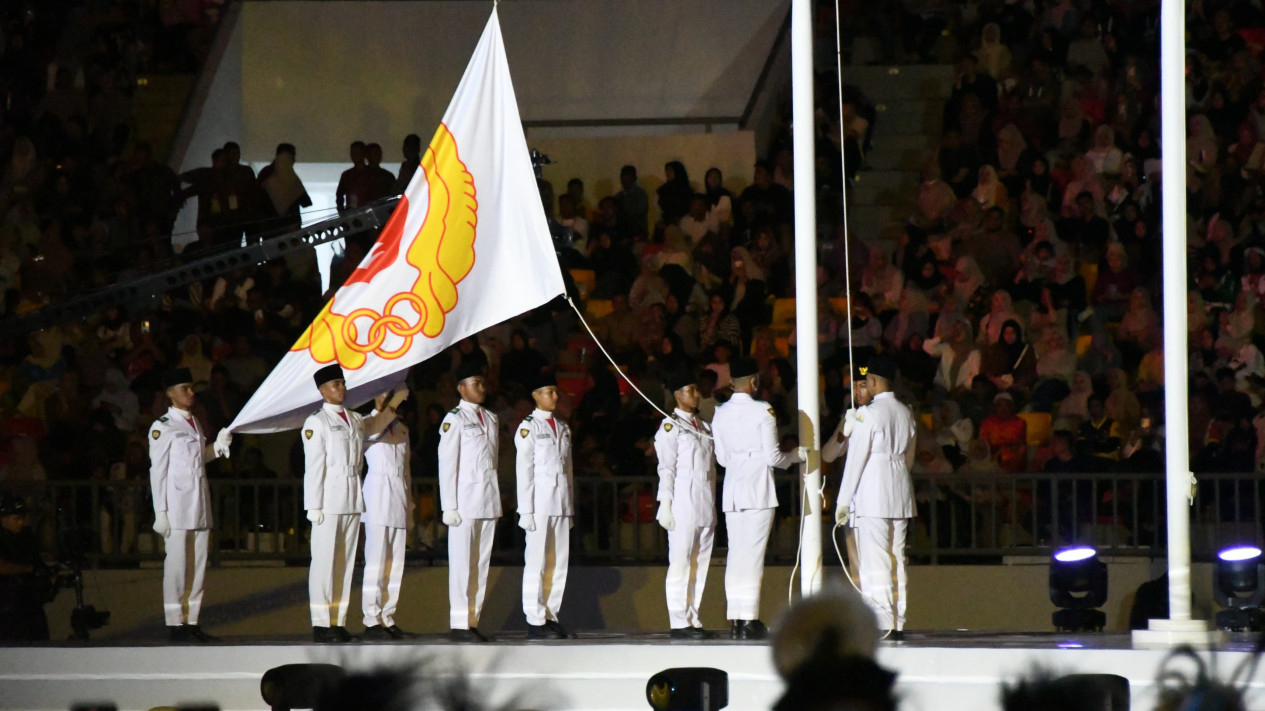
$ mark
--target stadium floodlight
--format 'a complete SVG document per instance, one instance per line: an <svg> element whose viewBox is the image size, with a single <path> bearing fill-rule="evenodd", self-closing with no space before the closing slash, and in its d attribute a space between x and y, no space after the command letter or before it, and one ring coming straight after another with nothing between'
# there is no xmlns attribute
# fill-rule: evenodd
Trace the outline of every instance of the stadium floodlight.
<svg viewBox="0 0 1265 711"><path fill-rule="evenodd" d="M1052 622L1056 630L1073 632L1092 631L1101 631L1106 624L1105 613L1098 609L1107 601L1107 565L1098 558L1096 550L1089 547L1073 547L1056 551L1050 564L1049 581L1049 594L1051 602L1060 609L1053 613Z"/></svg>
<svg viewBox="0 0 1265 711"><path fill-rule="evenodd" d="M1262 558L1262 549L1255 546L1235 546L1219 552L1213 568L1215 601L1224 609L1215 614L1216 627L1230 631L1259 631L1265 628L1265 613L1260 608L1265 599L1265 562Z"/></svg>

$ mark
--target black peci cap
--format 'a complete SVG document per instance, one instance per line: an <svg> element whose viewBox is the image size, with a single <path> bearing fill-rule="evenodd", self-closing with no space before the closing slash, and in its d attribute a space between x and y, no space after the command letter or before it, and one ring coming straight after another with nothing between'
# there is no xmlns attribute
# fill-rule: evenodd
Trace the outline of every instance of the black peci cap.
<svg viewBox="0 0 1265 711"><path fill-rule="evenodd" d="M690 385L697 385L698 379L697 375L694 370L687 368L677 368L665 376L665 384L673 393Z"/></svg>
<svg viewBox="0 0 1265 711"><path fill-rule="evenodd" d="M871 358L867 364L866 374L882 378L889 381L894 381L897 373L897 363L893 358L882 355L876 355Z"/></svg>
<svg viewBox="0 0 1265 711"><path fill-rule="evenodd" d="M759 367L756 361L750 358L740 357L730 361L730 377L734 379L754 376L759 373Z"/></svg>
<svg viewBox="0 0 1265 711"><path fill-rule="evenodd" d="M188 383L190 384L194 382L190 369L186 368L178 368L164 372L162 378L163 390L179 385Z"/></svg>
<svg viewBox="0 0 1265 711"><path fill-rule="evenodd" d="M339 365L335 363L321 368L316 371L313 377L315 383L318 388L323 385L334 380L345 379L344 373Z"/></svg>
<svg viewBox="0 0 1265 711"><path fill-rule="evenodd" d="M485 376L483 364L472 359L464 359L457 367L454 373L455 381L459 384L463 381L472 377Z"/></svg>
<svg viewBox="0 0 1265 711"><path fill-rule="evenodd" d="M552 371L544 371L539 374L531 381L530 385L533 392L540 389L551 386L556 387L557 383L555 375Z"/></svg>

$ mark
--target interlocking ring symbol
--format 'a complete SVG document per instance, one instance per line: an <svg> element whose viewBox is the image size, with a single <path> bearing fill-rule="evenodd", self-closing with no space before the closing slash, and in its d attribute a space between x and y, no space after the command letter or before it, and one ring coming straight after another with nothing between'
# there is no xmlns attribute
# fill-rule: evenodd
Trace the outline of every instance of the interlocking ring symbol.
<svg viewBox="0 0 1265 711"><path fill-rule="evenodd" d="M384 315L370 308L356 309L346 316L342 326L342 338L347 347L362 354L372 353L386 359L397 359L411 347L413 337L421 332L426 320L427 309L425 303L413 292L401 292L391 297L384 306ZM394 308L402 301L407 301L419 315L416 324L409 324L405 318L393 313ZM369 341L363 344L358 341L359 327L355 324L358 319L367 317L373 320L367 331ZM392 350L381 349L389 333L403 338L403 343L399 348Z"/></svg>

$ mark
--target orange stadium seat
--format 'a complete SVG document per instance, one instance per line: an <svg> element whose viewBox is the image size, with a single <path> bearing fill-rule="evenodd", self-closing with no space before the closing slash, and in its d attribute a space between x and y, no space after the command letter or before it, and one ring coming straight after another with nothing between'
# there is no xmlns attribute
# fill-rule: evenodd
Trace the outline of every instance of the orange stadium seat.
<svg viewBox="0 0 1265 711"><path fill-rule="evenodd" d="M772 328L778 331L790 330L794 328L796 317L796 299L792 298L778 298L773 302L772 319L770 325Z"/></svg>
<svg viewBox="0 0 1265 711"><path fill-rule="evenodd" d="M596 286L596 275L594 270L584 269L570 269L570 274L582 296L587 297L588 294L592 293Z"/></svg>
<svg viewBox="0 0 1265 711"><path fill-rule="evenodd" d="M612 312L613 308L612 304L610 300L604 300L595 299L587 301L585 309L586 315L591 319L599 319Z"/></svg>
<svg viewBox="0 0 1265 711"><path fill-rule="evenodd" d="M1050 442L1052 435L1052 414L1043 412L1018 412L1018 417L1024 420L1027 426L1027 442L1028 446L1040 447Z"/></svg>

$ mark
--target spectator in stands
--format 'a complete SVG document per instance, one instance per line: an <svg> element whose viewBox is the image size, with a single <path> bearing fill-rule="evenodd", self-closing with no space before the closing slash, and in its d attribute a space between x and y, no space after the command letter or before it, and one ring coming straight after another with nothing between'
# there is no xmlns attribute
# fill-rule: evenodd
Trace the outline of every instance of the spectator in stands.
<svg viewBox="0 0 1265 711"><path fill-rule="evenodd" d="M997 343L986 346L981 355L981 373L987 376L1000 391L1010 391L1029 392L1037 377L1037 358L1030 344L1024 341L1022 328L1016 320L1008 320L1003 324L1000 337Z"/></svg>
<svg viewBox="0 0 1265 711"><path fill-rule="evenodd" d="M273 215L262 229L282 231L298 229L302 222L300 210L313 204L301 180L295 171L296 149L291 143L278 144L273 162L261 170L258 179L260 185L267 196Z"/></svg>
<svg viewBox="0 0 1265 711"><path fill-rule="evenodd" d="M366 143L358 140L351 143L349 150L349 157L352 165L340 175L335 194L335 205L340 210L352 210L369 203L373 192L372 175L366 161Z"/></svg>
<svg viewBox="0 0 1265 711"><path fill-rule="evenodd" d="M660 211L662 224L667 225L675 225L687 214L694 192L690 185L689 177L684 164L679 161L670 161L664 167L664 184L657 189L657 203Z"/></svg>
<svg viewBox="0 0 1265 711"><path fill-rule="evenodd" d="M619 237L624 241L646 236L649 205L647 193L637 183L637 169L631 165L626 165L621 168L620 177L621 191L613 197L618 211Z"/></svg>
<svg viewBox="0 0 1265 711"><path fill-rule="evenodd" d="M740 194L739 203L743 210L744 226L751 226L754 221L768 222L776 225L788 223L792 207L792 197L789 191L783 186L773 182L769 162L761 160L756 163L753 176L753 182ZM746 204L751 204L752 215L746 216Z"/></svg>
<svg viewBox="0 0 1265 711"><path fill-rule="evenodd" d="M721 293L713 293L709 298L710 311L699 321L699 331L698 342L701 349L705 352L721 342L734 349L740 349L742 340L740 323L735 315L730 312L729 303Z"/></svg>
<svg viewBox="0 0 1265 711"><path fill-rule="evenodd" d="M1093 395L1088 398L1088 418L1081 423L1077 443L1084 443L1087 449L1096 460L1114 461L1118 459L1122 441L1121 428L1119 424L1107 415L1105 400L1101 396ZM1102 467L1107 466L1098 461L1095 466Z"/></svg>
<svg viewBox="0 0 1265 711"><path fill-rule="evenodd" d="M705 173L705 196L707 205L706 222L709 231L720 234L733 224L733 195L723 186L723 174L718 168L712 167Z"/></svg>
<svg viewBox="0 0 1265 711"><path fill-rule="evenodd" d="M421 138L416 134L410 134L403 139L402 152L403 159L392 187L391 194L403 194L420 164L421 152Z"/></svg>
<svg viewBox="0 0 1265 711"><path fill-rule="evenodd" d="M969 322L959 315L949 314L942 314L937 323L935 337L926 340L923 344L923 350L928 354L939 359L934 383L940 396L968 389L980 371L981 353L974 345Z"/></svg>
<svg viewBox="0 0 1265 711"><path fill-rule="evenodd" d="M731 252L731 270L729 280L723 287L730 310L739 322L742 334L742 343L749 343L754 328L767 322L769 315L766 304L767 286L764 273L745 247L735 247Z"/></svg>
<svg viewBox="0 0 1265 711"><path fill-rule="evenodd" d="M1006 473L1016 473L1022 471L1027 464L1027 423L1015 414L1015 404L1013 396L1006 392L995 395L992 414L985 418L980 426L979 439L989 445L993 459Z"/></svg>

